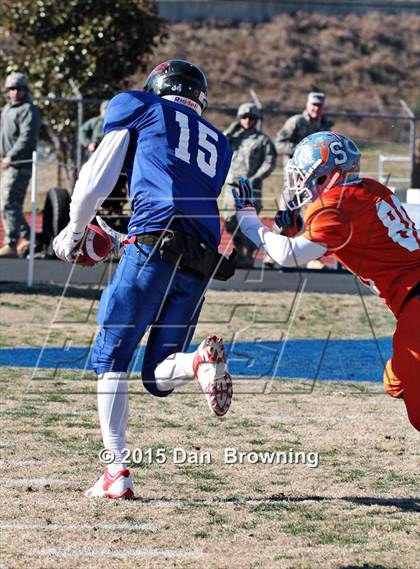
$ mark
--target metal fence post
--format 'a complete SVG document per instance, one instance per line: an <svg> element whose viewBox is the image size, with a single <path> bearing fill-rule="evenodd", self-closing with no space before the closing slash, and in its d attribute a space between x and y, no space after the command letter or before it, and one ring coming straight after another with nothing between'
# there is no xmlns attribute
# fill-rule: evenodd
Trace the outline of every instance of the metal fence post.
<svg viewBox="0 0 420 569"><path fill-rule="evenodd" d="M80 128L82 126L84 118L84 104L81 92L76 82L70 78L69 83L73 91L78 99L77 102L77 113L76 136L76 170L77 168L76 179L82 165L82 148L79 136Z"/></svg>
<svg viewBox="0 0 420 569"><path fill-rule="evenodd" d="M384 182L384 157L381 153L379 156L379 181L382 185Z"/></svg>
<svg viewBox="0 0 420 569"><path fill-rule="evenodd" d="M30 244L29 251L28 264L27 287L33 287L34 263L35 246L36 228L36 204L37 182L37 151L35 150L32 154L32 169L31 192L31 215L30 238Z"/></svg>
<svg viewBox="0 0 420 569"><path fill-rule="evenodd" d="M84 121L84 110L83 99L81 98L78 103L78 113L77 136L77 149L76 158L77 176L80 171L82 164L82 148L80 140L79 133L81 127Z"/></svg>
<svg viewBox="0 0 420 569"><path fill-rule="evenodd" d="M410 156L411 160L410 177L410 186L414 187L415 170L416 144L416 116L404 100L400 100L400 103L403 109L406 113L410 120Z"/></svg>

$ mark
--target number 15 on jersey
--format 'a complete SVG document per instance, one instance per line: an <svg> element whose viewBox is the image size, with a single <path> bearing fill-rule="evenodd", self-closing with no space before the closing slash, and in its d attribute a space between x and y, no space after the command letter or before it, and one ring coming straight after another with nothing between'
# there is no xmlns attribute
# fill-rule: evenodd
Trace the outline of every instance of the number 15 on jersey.
<svg viewBox="0 0 420 569"><path fill-rule="evenodd" d="M175 149L175 156L180 159L189 164L196 163L200 170L205 174L212 178L216 175L216 170L218 155L217 148L215 144L218 140L218 133L208 127L203 123L198 120L198 141L190 141L191 133L189 126L189 119L188 115L179 111L175 111L175 119L179 126L180 130L178 145ZM192 149L196 149L192 156ZM204 151L207 150L207 156Z"/></svg>

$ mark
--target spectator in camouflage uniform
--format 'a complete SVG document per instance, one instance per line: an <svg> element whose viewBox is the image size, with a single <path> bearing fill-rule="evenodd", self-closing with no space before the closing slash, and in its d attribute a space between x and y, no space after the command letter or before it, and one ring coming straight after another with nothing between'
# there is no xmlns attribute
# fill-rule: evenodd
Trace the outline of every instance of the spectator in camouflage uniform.
<svg viewBox="0 0 420 569"><path fill-rule="evenodd" d="M275 141L277 153L283 156L283 165L286 166L287 162L292 156L295 148L299 142L309 135L319 131L330 130L334 123L323 115L325 100L325 94L318 92L310 92L308 96L305 110L300 114L296 114L289 118L278 132Z"/></svg>
<svg viewBox="0 0 420 569"><path fill-rule="evenodd" d="M283 169L285 177L286 167L287 163L292 156L295 148L299 142L309 135L319 131L326 131L330 130L334 123L323 115L326 95L320 92L310 92L308 95L305 109L302 113L291 116L277 133L275 142L277 153L283 157ZM275 262L267 255L265 255L263 263L266 268L274 268ZM283 209L284 205L280 197L279 207Z"/></svg>
<svg viewBox="0 0 420 569"><path fill-rule="evenodd" d="M226 182L224 206L225 211L234 210L231 188L236 184L241 177L250 179L253 186L257 213L262 209L262 181L269 176L276 166L276 151L273 143L267 135L257 128L257 123L261 116L260 110L252 103L244 103L239 106L237 114L237 120L232 123L224 133L230 142L233 152L231 167L228 174ZM233 241L238 253L236 261L237 266L243 268L253 268L253 254L256 248L254 244L249 240L237 229L236 218L234 213L226 221L226 227L228 231L234 234Z"/></svg>
<svg viewBox="0 0 420 569"><path fill-rule="evenodd" d="M40 124L40 113L38 107L33 104L30 95L27 77L22 73L11 73L6 79L5 87L7 92L8 101L1 113L0 144L1 191L2 215L5 231L5 243L0 249L0 257L16 257L18 254L22 256L26 254L29 248L30 229L23 215L23 205L26 192L31 175L31 162L23 163L18 162L32 160L32 153L36 148L37 140Z"/></svg>
<svg viewBox="0 0 420 569"><path fill-rule="evenodd" d="M79 136L80 143L87 149L89 153L93 153L96 149L104 136L103 129L103 121L105 116L109 101L103 101L100 106L100 114L88 120L80 127Z"/></svg>

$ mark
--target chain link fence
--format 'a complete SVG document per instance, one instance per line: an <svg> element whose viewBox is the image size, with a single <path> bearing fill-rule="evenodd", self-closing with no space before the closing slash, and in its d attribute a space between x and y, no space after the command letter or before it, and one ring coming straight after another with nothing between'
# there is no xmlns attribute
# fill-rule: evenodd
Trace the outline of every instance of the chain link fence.
<svg viewBox="0 0 420 569"><path fill-rule="evenodd" d="M419 116L415 116L403 101L398 109L391 113L374 113L330 111L326 114L335 121L334 129L351 137L357 142L362 151L362 175L377 178L396 190L404 200L406 190L411 187L416 187L415 180L420 160L415 149ZM42 211L48 190L55 187L64 188L71 192L81 166L88 158L89 154L82 146L79 139L79 130L84 121L99 114L101 99L66 98L34 98L43 107L60 105L60 117L65 116L66 135L61 138L60 157L57 151L57 124L46 122L45 113L38 148L38 157L37 210ZM277 132L289 116L303 110L295 108L285 108L274 105L264 106L264 117L262 128L274 140ZM264 182L264 209L268 214L277 208L283 180L282 162L279 158L275 172ZM212 105L206 113L206 118L221 130L225 129L236 116L237 106ZM32 211L29 191L25 203L25 212Z"/></svg>
<svg viewBox="0 0 420 569"><path fill-rule="evenodd" d="M46 217L51 230L55 234L64 220L55 219L54 211L68 211L68 201L62 208L58 202L63 199L68 200L79 170L89 154L81 146L79 138L79 130L84 121L99 114L100 99L90 99L66 98L61 99L41 98L42 105L62 105L61 115L67 115L67 133L61 142L61 159L58 158L57 149L52 132L55 124L46 124L45 117L38 146L36 162L32 165L36 173L36 178L32 180L31 191L27 193L24 209L30 219L32 231L30 259L33 259L35 231L45 231ZM334 129L354 139L362 149L362 175L377 178L395 190L402 201L406 201L407 189L412 187L419 161L416 151L417 118L402 101L402 113L328 112L328 116L335 121ZM278 160L277 168L264 184L264 207L262 213L263 217L272 217L279 205L283 182L282 160ZM261 128L274 139L276 134L288 117L302 111L297 109L289 109L271 106L264 108L264 120ZM221 130L225 129L236 116L236 106L220 106L214 105L207 111L206 118ZM33 276L33 264L28 271L28 284L32 284ZM129 207L127 203L124 207L124 215L129 216Z"/></svg>
<svg viewBox="0 0 420 569"><path fill-rule="evenodd" d="M403 101L400 113L374 113L329 111L327 115L335 121L334 129L351 137L357 142L362 150L362 175L377 177L391 186L402 189L406 189L414 185L416 162L416 153L415 148L419 116L415 116ZM74 125L72 136L63 136L61 143L61 159L57 155L57 150L52 133L57 125L44 123L38 150L40 164L39 185L39 194L45 193L49 187L57 185L71 190L81 166L88 157L88 153L82 146L79 139L79 130L84 121L99 114L100 99L56 98L34 98L44 105L60 105L67 117L66 126ZM289 116L301 112L301 109L287 108L271 105L264 108L263 130L273 138ZM216 126L222 130L236 117L236 106L212 105L205 116ZM270 189L268 193L275 192L274 187L281 181L282 167L280 159L276 170L266 184Z"/></svg>

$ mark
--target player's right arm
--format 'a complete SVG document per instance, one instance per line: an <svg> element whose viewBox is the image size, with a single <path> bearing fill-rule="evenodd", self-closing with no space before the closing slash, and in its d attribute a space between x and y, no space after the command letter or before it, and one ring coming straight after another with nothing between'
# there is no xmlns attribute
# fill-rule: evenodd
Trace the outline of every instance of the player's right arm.
<svg viewBox="0 0 420 569"><path fill-rule="evenodd" d="M73 262L76 254L76 249L83 236L87 226L104 201L113 190L121 172L124 162L130 138L128 129L110 131L103 139L95 152L82 168L74 189L70 206L70 220L68 225L58 234L53 243L53 247L56 254L62 261Z"/></svg>
<svg viewBox="0 0 420 569"><path fill-rule="evenodd" d="M302 235L295 237L288 237L273 232L261 222L253 206L252 187L242 179L239 184L239 190L234 193L235 201L237 210L236 214L241 231L252 241L259 247L263 246L266 253L275 261L280 265L286 267L294 267L305 264L310 261L322 257L327 252L327 248L324 244L317 242L313 242Z"/></svg>
<svg viewBox="0 0 420 569"><path fill-rule="evenodd" d="M139 92L125 92L117 95L110 101L104 120L104 137L96 150L81 170L72 197L70 208L70 221L68 225L55 239L53 244L54 250L58 257L69 262L73 262L76 254L77 246L83 236L86 227L102 204L114 188L123 167L130 140L130 130L134 121L138 118L146 107L148 94Z"/></svg>
<svg viewBox="0 0 420 569"><path fill-rule="evenodd" d="M73 192L70 208L70 226L75 231L80 231L84 229L105 200L113 190L121 172L129 144L130 136L128 129L110 131L102 140L95 152L85 164L81 170Z"/></svg>
<svg viewBox="0 0 420 569"><path fill-rule="evenodd" d="M256 212L255 208L251 207L238 211L236 215L242 232L259 247L262 245L266 253L276 262L280 265L286 267L294 267L303 265L311 261L319 258L326 254L328 248L322 244L311 241L306 238L302 235L295 237L288 237L274 233L266 226L262 224Z"/></svg>

